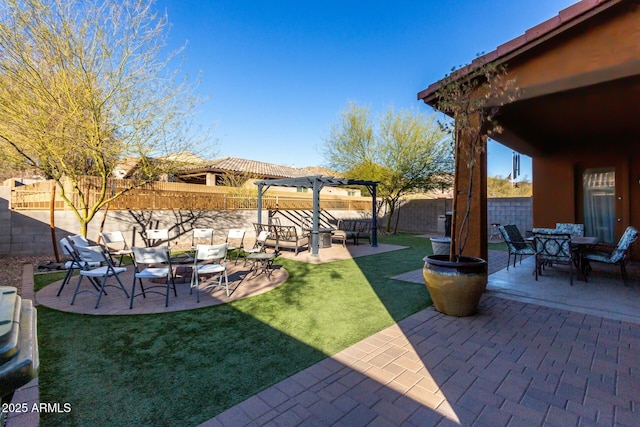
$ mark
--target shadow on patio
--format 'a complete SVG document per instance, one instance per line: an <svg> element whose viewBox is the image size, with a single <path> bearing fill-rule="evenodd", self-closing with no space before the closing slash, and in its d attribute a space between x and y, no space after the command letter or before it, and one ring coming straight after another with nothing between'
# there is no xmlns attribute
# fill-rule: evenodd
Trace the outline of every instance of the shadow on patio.
<svg viewBox="0 0 640 427"><path fill-rule="evenodd" d="M633 410L640 401L640 393L636 386L640 362L636 356L640 343L640 324L611 319L619 314L611 310L615 302L638 297L638 274L634 267L628 289L614 277L593 277L589 283L577 281L572 289L562 272L553 275L551 269L537 282L533 279L531 258L512 268L491 274L488 291L482 298L478 315L466 318L449 317L427 308L309 368L298 373L217 416L203 425L259 425L267 423L289 425L306 424L363 426L373 423L389 425L434 425L443 422L453 425L553 425L603 424L634 425L637 415ZM601 315L581 313L579 306L601 300ZM553 294L562 296L564 306L551 307ZM493 253L494 270L502 254ZM397 292L402 292L403 282L397 281ZM525 296L536 303L518 301Z"/></svg>

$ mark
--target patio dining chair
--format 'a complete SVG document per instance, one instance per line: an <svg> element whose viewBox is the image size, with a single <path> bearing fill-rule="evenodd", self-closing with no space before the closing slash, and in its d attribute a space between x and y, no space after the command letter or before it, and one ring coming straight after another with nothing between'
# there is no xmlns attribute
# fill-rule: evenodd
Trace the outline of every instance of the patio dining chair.
<svg viewBox="0 0 640 427"><path fill-rule="evenodd" d="M566 223L556 223L556 229L558 232L571 234L569 235L573 236L584 236L584 224Z"/></svg>
<svg viewBox="0 0 640 427"><path fill-rule="evenodd" d="M508 248L508 255L507 269L508 271L512 254L514 259L513 266L515 268L517 257L520 254L520 264L522 261L522 257L526 255L535 255L535 250L531 241L526 241L522 236L519 230L515 224L509 224L511 225L498 226L499 230Z"/></svg>
<svg viewBox="0 0 640 427"><path fill-rule="evenodd" d="M218 281L213 280L210 284L205 285L202 289L217 288L224 288L228 297L230 293L228 283L228 278L226 266L227 250L227 243L215 245L197 245L194 257L194 263L192 268L191 287L191 292L196 289L196 299L199 304L200 280L202 276L210 276L218 274Z"/></svg>
<svg viewBox="0 0 640 427"><path fill-rule="evenodd" d="M535 233L534 237L535 257L536 261L535 272L535 279L537 282L539 274L540 276L544 267L556 264L565 264L569 266L570 274L570 285L573 286L573 269L574 263L573 254L571 248L571 236L568 234L557 234Z"/></svg>
<svg viewBox="0 0 640 427"><path fill-rule="evenodd" d="M583 251L581 255L581 259L584 271L582 272L585 278L592 271L591 262L597 262L620 266L623 282L626 287L627 283L626 260L628 258L630 247L639 238L639 231L632 226L628 226L616 246L603 244L599 244Z"/></svg>
<svg viewBox="0 0 640 427"><path fill-rule="evenodd" d="M173 288L174 296L177 297L174 275L168 246L160 247L132 247L133 255L134 274L130 300L130 309L133 308L134 299L141 295L145 298L147 293L159 294L165 297L165 307L168 307L170 289ZM150 282L145 290L142 279L144 279ZM136 281L140 286L140 292L136 294ZM158 282L159 281L164 281L164 283Z"/></svg>
<svg viewBox="0 0 640 427"><path fill-rule="evenodd" d="M103 232L100 233L101 243L112 260L112 262L114 257L119 257L119 261L118 266L121 266L125 256L131 256L132 251L126 241L122 232L115 230L117 231Z"/></svg>
<svg viewBox="0 0 640 427"><path fill-rule="evenodd" d="M79 271L80 276L70 305L74 305L77 295L83 293L91 293L97 295L97 299L95 307L97 309L103 295L106 295L105 288L109 286L121 289L128 299L129 296L125 288L120 279L119 274L125 272L128 268L114 266L109 257L101 246L84 246L72 245L83 267ZM80 290L84 276L88 278L92 285L96 285L89 289ZM107 284L107 280L113 276L119 285ZM99 267L92 268L91 265L95 265L95 263L99 264Z"/></svg>

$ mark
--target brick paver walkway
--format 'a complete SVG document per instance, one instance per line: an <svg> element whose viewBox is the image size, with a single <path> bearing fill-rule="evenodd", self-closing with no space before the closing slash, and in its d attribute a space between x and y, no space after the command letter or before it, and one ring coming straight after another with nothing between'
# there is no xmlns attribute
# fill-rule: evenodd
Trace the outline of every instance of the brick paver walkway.
<svg viewBox="0 0 640 427"><path fill-rule="evenodd" d="M509 426L553 425L560 426L616 425L637 427L640 416L640 325L484 295L478 315L465 318L445 316L431 309L426 309L279 383L203 424L208 426L283 425L340 425L344 426L389 425L444 426L448 425Z"/></svg>

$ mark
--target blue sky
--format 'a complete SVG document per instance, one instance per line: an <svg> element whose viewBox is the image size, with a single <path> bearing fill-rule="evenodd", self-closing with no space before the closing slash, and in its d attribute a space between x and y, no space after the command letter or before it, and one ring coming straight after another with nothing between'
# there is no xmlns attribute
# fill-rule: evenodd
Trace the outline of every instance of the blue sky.
<svg viewBox="0 0 640 427"><path fill-rule="evenodd" d="M171 25L169 46L176 47L186 43L184 68L192 76L200 75L201 83L198 90L208 99L198 113L198 122L212 130L211 142L217 145L217 154L298 167L324 165L321 149L340 113L350 101L369 106L375 117L392 106L396 109L410 109L430 114L434 110L417 100L417 93L450 72L453 67L466 64L480 52L488 52L577 1L571 0L471 0L371 1L339 0L320 1L302 0L158 0L156 7L167 12ZM511 150L492 142L489 148L489 176L506 175L510 172ZM530 159L522 158L521 175L531 177Z"/></svg>

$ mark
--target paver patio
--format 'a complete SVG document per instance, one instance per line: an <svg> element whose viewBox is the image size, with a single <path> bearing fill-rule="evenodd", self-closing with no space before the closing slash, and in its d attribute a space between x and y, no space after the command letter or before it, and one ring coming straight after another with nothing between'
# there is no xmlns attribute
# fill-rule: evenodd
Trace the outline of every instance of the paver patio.
<svg viewBox="0 0 640 427"><path fill-rule="evenodd" d="M206 426L284 425L332 425L355 426L373 425L462 426L601 425L636 426L640 417L640 325L485 295L482 299L478 315L466 318L445 316L432 309L426 309L281 382L201 425Z"/></svg>
<svg viewBox="0 0 640 427"><path fill-rule="evenodd" d="M589 282L577 282L572 289L561 271L549 270L537 283L531 274L533 258L505 271L506 255L490 250L489 265L497 273L491 275L487 293L482 298L478 315L465 318L449 317L428 308L271 387L202 424L206 426L292 425L328 425L361 426L367 425L464 426L521 426L542 425L571 426L609 425L637 426L640 412L640 290L636 265L628 288L623 287L614 270L592 277ZM596 290L595 299L603 299L602 286L615 286L599 315L589 314L590 292ZM636 318L608 310L612 301L621 301L630 297L635 300L624 305L636 311ZM573 298L570 309L562 308L563 301L550 301L559 293ZM420 280L420 270L402 276ZM521 298L536 298L534 304ZM632 321L615 319L622 316Z"/></svg>

